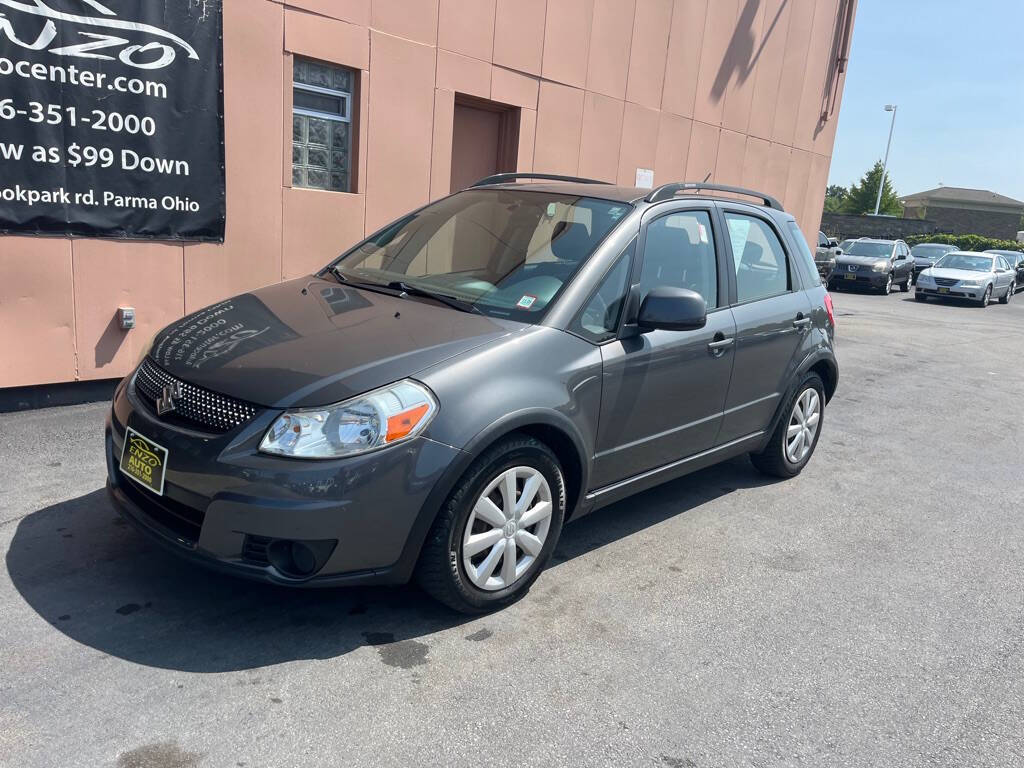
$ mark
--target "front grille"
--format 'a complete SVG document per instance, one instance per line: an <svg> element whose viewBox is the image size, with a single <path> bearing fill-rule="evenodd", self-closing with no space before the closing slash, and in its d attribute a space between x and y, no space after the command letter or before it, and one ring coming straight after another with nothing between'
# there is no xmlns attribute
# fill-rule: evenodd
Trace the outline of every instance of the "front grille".
<svg viewBox="0 0 1024 768"><path fill-rule="evenodd" d="M165 496L158 496L142 488L129 479L119 481L119 487L146 515L193 547L198 541L206 510L195 508Z"/></svg>
<svg viewBox="0 0 1024 768"><path fill-rule="evenodd" d="M246 534L244 539L242 555L242 560L247 563L254 565L265 566L269 565L268 547L272 540L268 537Z"/></svg>
<svg viewBox="0 0 1024 768"><path fill-rule="evenodd" d="M958 281L954 279L936 277L934 279L937 285L946 287L950 287L955 285Z"/></svg>
<svg viewBox="0 0 1024 768"><path fill-rule="evenodd" d="M181 397L175 399L175 409L161 417L167 421L181 423L187 426L198 426L207 430L220 433L227 432L252 418L257 412L256 406L241 400L222 395L184 381L164 371L147 357L139 368L135 381L136 391L156 414L156 402L160 399L164 386L175 385L180 386Z"/></svg>

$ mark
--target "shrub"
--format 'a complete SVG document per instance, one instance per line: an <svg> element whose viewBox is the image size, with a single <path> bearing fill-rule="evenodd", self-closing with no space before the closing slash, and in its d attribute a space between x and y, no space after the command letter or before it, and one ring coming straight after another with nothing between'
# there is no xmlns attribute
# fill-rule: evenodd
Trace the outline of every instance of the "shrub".
<svg viewBox="0 0 1024 768"><path fill-rule="evenodd" d="M936 243L952 245L963 251L1003 250L1024 251L1024 243L1011 240L1002 240L974 234L957 235L945 234L923 234L910 236L904 239L911 247L921 243Z"/></svg>

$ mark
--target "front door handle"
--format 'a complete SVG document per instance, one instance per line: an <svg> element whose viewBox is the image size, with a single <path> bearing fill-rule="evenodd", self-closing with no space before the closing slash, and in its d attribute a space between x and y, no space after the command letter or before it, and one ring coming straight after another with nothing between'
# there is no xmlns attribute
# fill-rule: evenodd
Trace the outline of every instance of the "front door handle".
<svg viewBox="0 0 1024 768"><path fill-rule="evenodd" d="M799 329L805 329L811 325L811 319L807 317L803 317L803 314L798 314L797 318L793 322L793 327Z"/></svg>
<svg viewBox="0 0 1024 768"><path fill-rule="evenodd" d="M734 338L725 338L718 334L715 340L708 343L708 348L712 355L716 357L721 356L734 342Z"/></svg>

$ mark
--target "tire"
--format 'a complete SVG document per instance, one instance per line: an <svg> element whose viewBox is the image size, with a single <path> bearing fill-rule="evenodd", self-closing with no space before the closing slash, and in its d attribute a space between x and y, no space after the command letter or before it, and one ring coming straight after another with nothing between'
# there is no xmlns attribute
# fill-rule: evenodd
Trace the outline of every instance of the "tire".
<svg viewBox="0 0 1024 768"><path fill-rule="evenodd" d="M893 275L890 273L887 278L887 282L881 290L883 295L890 295L892 290L893 282Z"/></svg>
<svg viewBox="0 0 1024 768"><path fill-rule="evenodd" d="M787 404L784 414L763 451L750 454L751 463L762 473L771 476L783 478L795 477L803 470L813 454L822 430L825 406L824 387L822 379L816 373L809 373L802 380ZM795 407L809 390L813 390L818 399L817 420L812 440L808 449L797 461L793 461L787 452L788 432L795 415Z"/></svg>
<svg viewBox="0 0 1024 768"><path fill-rule="evenodd" d="M1011 298L1014 294L1016 289L1015 283L1011 282L1004 296L999 299L999 302L1004 305L1009 304Z"/></svg>
<svg viewBox="0 0 1024 768"><path fill-rule="evenodd" d="M901 292L906 293L910 291L912 283L912 275L908 275L904 283L901 284L900 289L901 287Z"/></svg>
<svg viewBox="0 0 1024 768"><path fill-rule="evenodd" d="M992 288L991 284L987 286L982 298L977 302L980 308L986 308L989 304L991 299L992 293Z"/></svg>
<svg viewBox="0 0 1024 768"><path fill-rule="evenodd" d="M927 295L921 292L916 292L914 297L916 301L923 302L927 302Z"/></svg>
<svg viewBox="0 0 1024 768"><path fill-rule="evenodd" d="M557 543L565 515L566 495L563 471L557 457L546 445L529 436L516 433L503 439L480 455L464 474L440 510L421 551L415 574L416 581L428 594L456 611L471 614L482 613L505 607L523 596L543 570ZM540 536L541 523L532 524L522 532L543 540L538 554L532 555L518 546L520 532L487 543L474 557L483 558L474 566L482 569L474 575L482 575L491 559L491 571L502 575L482 578L503 582L497 586L482 588L475 583L466 566L463 547L466 538L481 528L488 537L500 529L477 514L475 508L484 501L482 495L493 483L514 470L542 476L550 496L551 511L544 536ZM526 569L505 584L505 548L511 545L516 555L513 571L530 556ZM505 498L498 487L488 498ZM520 498L526 486L525 481L515 492ZM542 497L544 489L542 485L535 498Z"/></svg>

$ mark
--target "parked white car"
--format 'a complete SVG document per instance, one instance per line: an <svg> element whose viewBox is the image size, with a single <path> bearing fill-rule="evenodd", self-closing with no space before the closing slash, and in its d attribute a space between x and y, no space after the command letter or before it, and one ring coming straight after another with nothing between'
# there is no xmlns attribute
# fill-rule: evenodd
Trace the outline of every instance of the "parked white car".
<svg viewBox="0 0 1024 768"><path fill-rule="evenodd" d="M917 280L915 300L926 301L929 297L966 299L975 301L980 307L986 307L994 296L1003 304L1008 304L1015 290L1016 271L1011 269L1004 256L984 253L956 251L945 255L931 267L921 272Z"/></svg>

